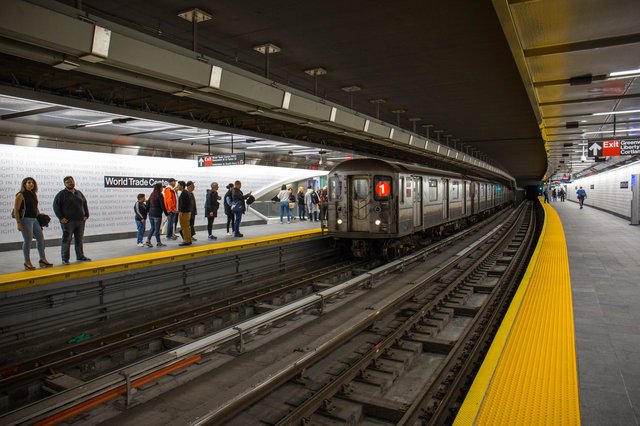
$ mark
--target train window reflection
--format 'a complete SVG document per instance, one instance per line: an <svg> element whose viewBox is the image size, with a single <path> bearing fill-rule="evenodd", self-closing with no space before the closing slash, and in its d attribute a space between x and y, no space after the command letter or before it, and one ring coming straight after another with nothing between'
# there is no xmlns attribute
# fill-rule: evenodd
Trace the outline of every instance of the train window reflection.
<svg viewBox="0 0 640 426"><path fill-rule="evenodd" d="M353 183L355 199L367 199L369 196L369 182L368 178L354 178Z"/></svg>
<svg viewBox="0 0 640 426"><path fill-rule="evenodd" d="M341 197L342 187L342 183L338 177L332 177L330 180L330 199L332 200L336 200Z"/></svg>
<svg viewBox="0 0 640 426"><path fill-rule="evenodd" d="M457 181L452 181L450 188L450 198L453 200L457 200L459 197L459 182Z"/></svg>
<svg viewBox="0 0 640 426"><path fill-rule="evenodd" d="M438 183L436 179L429 179L428 191L429 201L437 201L438 199Z"/></svg>

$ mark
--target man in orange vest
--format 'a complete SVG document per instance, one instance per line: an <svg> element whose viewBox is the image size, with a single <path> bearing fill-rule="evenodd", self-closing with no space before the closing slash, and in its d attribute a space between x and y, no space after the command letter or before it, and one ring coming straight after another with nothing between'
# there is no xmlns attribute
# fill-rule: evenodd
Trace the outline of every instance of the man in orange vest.
<svg viewBox="0 0 640 426"><path fill-rule="evenodd" d="M175 229L177 224L178 212L177 200L177 196L175 188L176 184L176 180L173 178L169 178L169 184L164 190L164 197L165 207L168 214L168 219L166 239L176 240Z"/></svg>

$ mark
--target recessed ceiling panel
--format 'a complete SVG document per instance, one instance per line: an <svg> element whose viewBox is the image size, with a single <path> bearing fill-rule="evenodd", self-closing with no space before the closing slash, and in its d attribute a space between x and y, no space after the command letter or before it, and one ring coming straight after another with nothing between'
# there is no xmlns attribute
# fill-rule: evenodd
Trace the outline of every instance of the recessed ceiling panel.
<svg viewBox="0 0 640 426"><path fill-rule="evenodd" d="M602 101L588 102L542 106L541 108L543 116L565 116L582 114L586 115L590 115L593 113L603 111L611 111L616 104L616 100Z"/></svg>
<svg viewBox="0 0 640 426"><path fill-rule="evenodd" d="M596 81L589 85L582 85L572 86L568 84L543 86L536 88L539 101L543 103L553 101L590 98L608 96L617 96L632 93L630 89L630 79L621 79L617 80L612 80ZM640 92L640 86L636 89Z"/></svg>

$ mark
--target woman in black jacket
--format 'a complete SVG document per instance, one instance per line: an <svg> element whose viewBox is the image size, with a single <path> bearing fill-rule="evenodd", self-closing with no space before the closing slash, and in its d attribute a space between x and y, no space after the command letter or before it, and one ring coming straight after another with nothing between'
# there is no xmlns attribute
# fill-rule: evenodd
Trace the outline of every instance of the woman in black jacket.
<svg viewBox="0 0 640 426"><path fill-rule="evenodd" d="M151 240L154 234L157 242L156 247L163 247L167 246L160 241L160 230L162 219L162 214L168 215L165 205L162 190L162 183L156 183L153 188L153 192L151 194L147 203L148 215L150 222L150 231L146 243L146 247L153 247Z"/></svg>
<svg viewBox="0 0 640 426"><path fill-rule="evenodd" d="M230 232L230 226L232 230L234 227L234 215L231 211L232 197L232 192L234 185L230 182L226 187L228 190L224 197L224 210L227 217L227 221L226 226L227 235L232 235L232 232Z"/></svg>
<svg viewBox="0 0 640 426"><path fill-rule="evenodd" d="M217 238L212 233L213 222L217 216L217 212L219 207L219 201L221 198L218 194L219 185L216 181L211 184L211 190L207 192L205 203L205 215L207 222L208 240L216 240Z"/></svg>

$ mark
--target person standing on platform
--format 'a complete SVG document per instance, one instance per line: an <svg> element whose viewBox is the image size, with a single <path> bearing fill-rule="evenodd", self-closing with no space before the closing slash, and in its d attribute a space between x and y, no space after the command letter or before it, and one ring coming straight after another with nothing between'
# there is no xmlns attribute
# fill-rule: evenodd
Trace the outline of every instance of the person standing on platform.
<svg viewBox="0 0 640 426"><path fill-rule="evenodd" d="M211 183L211 189L207 193L205 203L205 216L207 219L207 224L208 240L215 240L218 238L212 235L212 230L214 221L217 216L217 212L219 208L219 201L221 198L218 194L219 184L216 182Z"/></svg>
<svg viewBox="0 0 640 426"><path fill-rule="evenodd" d="M154 184L152 192L147 203L148 211L148 215L150 222L150 231L147 237L146 246L149 247L153 247L151 240L155 234L156 240L156 247L165 247L166 245L161 242L160 236L161 232L160 230L162 219L162 215L163 213L168 216L168 212L165 206L166 206L163 195L162 184L158 182L159 183Z"/></svg>
<svg viewBox="0 0 640 426"><path fill-rule="evenodd" d="M328 219L328 194L326 189L322 189L320 192L320 218L321 222L326 223L327 223Z"/></svg>
<svg viewBox="0 0 640 426"><path fill-rule="evenodd" d="M304 221L306 220L305 213L305 198L304 187L300 186L296 195L298 208L299 217L300 221Z"/></svg>
<svg viewBox="0 0 640 426"><path fill-rule="evenodd" d="M146 226L146 220L148 215L148 211L145 202L146 198L145 194L141 193L137 195L137 200L134 206L135 218L136 225L137 229L137 247L144 247L143 239Z"/></svg>
<svg viewBox="0 0 640 426"><path fill-rule="evenodd" d="M89 217L89 212L86 199L82 193L75 189L75 182L73 176L66 176L63 180L65 188L56 195L53 202L53 209L56 216L60 221L62 230L61 255L63 265L69 264L70 254L70 245L73 237L75 251L77 260L82 261L88 261L92 260L84 255L83 246L83 237L85 228L85 224Z"/></svg>
<svg viewBox="0 0 640 426"><path fill-rule="evenodd" d="M45 242L42 228L37 218L39 214L37 193L38 189L37 183L33 177L27 177L22 180L19 192L16 195L13 213L17 223L17 229L22 233L23 239L23 244L24 266L25 270L33 270L37 269L32 265L30 258L31 242L35 236L36 241L36 245L40 258L39 263L40 267L47 267L54 266L46 259L45 252Z"/></svg>
<svg viewBox="0 0 640 426"><path fill-rule="evenodd" d="M168 214L168 219L166 235L166 239L177 240L175 233L177 225L178 214L177 205L177 196L175 188L176 186L176 181L173 177L169 179L169 185L164 189L164 194L163 192L165 207Z"/></svg>
<svg viewBox="0 0 640 426"><path fill-rule="evenodd" d="M579 202L580 208L581 210L583 207L584 201L587 197L586 191L584 190L582 186L577 190L577 197Z"/></svg>
<svg viewBox="0 0 640 426"><path fill-rule="evenodd" d="M547 187L546 187L543 189L544 203L549 203L549 192Z"/></svg>
<svg viewBox="0 0 640 426"><path fill-rule="evenodd" d="M552 199L555 203L557 200L557 192L556 188L552 188Z"/></svg>
<svg viewBox="0 0 640 426"><path fill-rule="evenodd" d="M191 197L188 190L186 190L187 184L183 181L178 181L178 188L181 192L178 201L179 220L181 228L181 233L183 240L179 245L183 246L192 245L190 224L191 206ZM193 184L190 180L189 183Z"/></svg>
<svg viewBox="0 0 640 426"><path fill-rule="evenodd" d="M318 221L318 208L319 200L317 195L310 185L308 186L304 201L308 212L308 216L310 221Z"/></svg>
<svg viewBox="0 0 640 426"><path fill-rule="evenodd" d="M231 210L234 215L234 237L243 237L243 234L239 230L242 217L246 210L245 201L251 194L251 192L245 195L241 190L241 181L236 180L234 184L234 188L232 191L232 201Z"/></svg>
<svg viewBox="0 0 640 426"><path fill-rule="evenodd" d="M291 223L291 211L289 205L289 192L286 187L286 185L282 185L277 197L280 203L280 224L284 224L283 220L285 212L287 216L287 223Z"/></svg>
<svg viewBox="0 0 640 426"><path fill-rule="evenodd" d="M563 202L565 201L566 194L563 188L560 188L559 193L560 201Z"/></svg>
<svg viewBox="0 0 640 426"><path fill-rule="evenodd" d="M234 187L233 183L229 183L226 187L227 191L224 196L223 204L226 217L227 217L226 228L227 235L232 235L234 228L234 215L231 211L232 199L232 191Z"/></svg>
<svg viewBox="0 0 640 426"><path fill-rule="evenodd" d="M193 192L195 188L195 184L191 181L187 182L187 190L189 194L191 201L190 229L191 233L191 241L196 241L198 240L194 237L195 233L195 220L197 213L197 203Z"/></svg>

